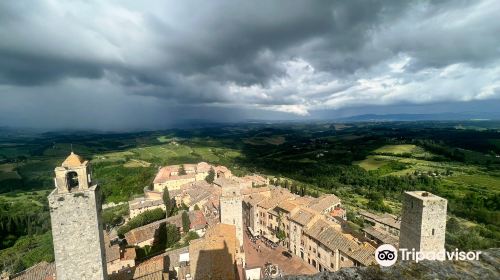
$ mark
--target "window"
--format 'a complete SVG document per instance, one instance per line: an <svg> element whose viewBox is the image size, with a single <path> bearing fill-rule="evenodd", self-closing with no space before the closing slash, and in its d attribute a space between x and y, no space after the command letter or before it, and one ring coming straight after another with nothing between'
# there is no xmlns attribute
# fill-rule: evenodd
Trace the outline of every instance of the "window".
<svg viewBox="0 0 500 280"><path fill-rule="evenodd" d="M334 267L334 264L332 263L331 262L330 266L333 270Z"/></svg>
<svg viewBox="0 0 500 280"><path fill-rule="evenodd" d="M341 261L344 261L344 257L342 256L340 257Z"/></svg>
<svg viewBox="0 0 500 280"><path fill-rule="evenodd" d="M319 250L317 255L319 259L320 257L321 259L321 253L320 255Z"/></svg>
<svg viewBox="0 0 500 280"><path fill-rule="evenodd" d="M71 190L72 188L76 188L79 186L78 175L76 172L72 171L71 171L66 174L66 178L67 182L68 190Z"/></svg>
<svg viewBox="0 0 500 280"><path fill-rule="evenodd" d="M432 229L432 235L435 235L435 229Z"/></svg>

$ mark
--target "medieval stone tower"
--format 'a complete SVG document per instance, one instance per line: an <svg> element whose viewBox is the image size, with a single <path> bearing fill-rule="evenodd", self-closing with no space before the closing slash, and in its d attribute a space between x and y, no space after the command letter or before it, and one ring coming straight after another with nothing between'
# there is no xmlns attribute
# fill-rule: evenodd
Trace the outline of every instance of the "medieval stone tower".
<svg viewBox="0 0 500 280"><path fill-rule="evenodd" d="M421 191L412 191L403 193L402 218L400 232L400 242L399 247L424 252L438 252L444 250L447 209L447 200L427 192Z"/></svg>
<svg viewBox="0 0 500 280"><path fill-rule="evenodd" d="M90 163L72 152L65 160L60 167L55 168L55 190L48 196L51 217L57 279L61 280L92 279L107 279L105 250L101 217L101 199L97 185L92 183Z"/></svg>
<svg viewBox="0 0 500 280"><path fill-rule="evenodd" d="M236 225L236 236L238 239L240 247L244 246L243 245L243 221L242 202L242 198L240 190L238 185L231 185L222 189L222 193L220 199L220 215L221 223L225 224Z"/></svg>

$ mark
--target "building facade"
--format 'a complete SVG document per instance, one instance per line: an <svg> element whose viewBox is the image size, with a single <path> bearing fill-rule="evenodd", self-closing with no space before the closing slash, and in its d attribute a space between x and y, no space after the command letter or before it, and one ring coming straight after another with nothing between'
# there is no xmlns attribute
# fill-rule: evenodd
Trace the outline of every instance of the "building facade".
<svg viewBox="0 0 500 280"><path fill-rule="evenodd" d="M324 195L318 198L297 196L282 188L271 188L269 196L264 196L254 191L244 196L244 215L246 224L254 235L259 235L274 242L281 242L289 251L314 267L319 271L336 271L342 267L363 266L371 265L375 262L374 255L375 248L369 243L358 239L342 230L341 223L345 221L345 211L341 206L340 199L334 195Z"/></svg>

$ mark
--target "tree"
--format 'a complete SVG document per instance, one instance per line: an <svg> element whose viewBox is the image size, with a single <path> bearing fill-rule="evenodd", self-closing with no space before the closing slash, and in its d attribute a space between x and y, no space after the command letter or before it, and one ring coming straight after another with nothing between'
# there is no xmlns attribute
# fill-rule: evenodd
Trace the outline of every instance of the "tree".
<svg viewBox="0 0 500 280"><path fill-rule="evenodd" d="M279 211L278 214L278 229L276 233L276 237L278 238L280 242L283 242L285 240L286 236L286 234L284 230L285 224L284 226L283 219L283 212Z"/></svg>
<svg viewBox="0 0 500 280"><path fill-rule="evenodd" d="M205 179L208 183L212 184L215 178L215 172L213 168L211 167L208 173L208 174Z"/></svg>
<svg viewBox="0 0 500 280"><path fill-rule="evenodd" d="M200 238L200 236L194 231L190 231L190 233L189 231L184 239L185 244L188 245L191 240L194 240Z"/></svg>
<svg viewBox="0 0 500 280"><path fill-rule="evenodd" d="M278 238L280 242L283 242L285 239L286 238L286 234L284 230L282 229L278 229L277 234L276 232L276 237Z"/></svg>
<svg viewBox="0 0 500 280"><path fill-rule="evenodd" d="M166 208L166 213L167 217L170 217L172 214L172 208L173 208L172 204L172 200L170 199L169 192L167 187L165 187L163 191L163 196L162 196L164 204Z"/></svg>
<svg viewBox="0 0 500 280"><path fill-rule="evenodd" d="M182 220L183 232L186 233L189 231L190 227L190 223L189 216L187 212L188 211L183 211L182 214Z"/></svg>
<svg viewBox="0 0 500 280"><path fill-rule="evenodd" d="M166 226L167 239L166 246L168 248L172 247L174 244L180 240L180 234L178 229L175 225L168 223Z"/></svg>
<svg viewBox="0 0 500 280"><path fill-rule="evenodd" d="M187 175L186 171L184 167L184 165L181 165L178 171L178 174L181 175Z"/></svg>
<svg viewBox="0 0 500 280"><path fill-rule="evenodd" d="M165 213L162 209L158 208L152 210L148 210L138 215L131 219L124 225L120 227L117 231L118 235L120 236L124 236L124 234L131 230L150 223L160 220L165 218Z"/></svg>
<svg viewBox="0 0 500 280"><path fill-rule="evenodd" d="M199 206L197 205L199 204L195 204L194 209L195 210L200 210Z"/></svg>

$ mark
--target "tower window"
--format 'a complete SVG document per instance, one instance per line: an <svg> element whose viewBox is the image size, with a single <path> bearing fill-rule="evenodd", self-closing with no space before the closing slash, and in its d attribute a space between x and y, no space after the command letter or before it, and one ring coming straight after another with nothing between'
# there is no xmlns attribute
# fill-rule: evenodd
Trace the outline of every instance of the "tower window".
<svg viewBox="0 0 500 280"><path fill-rule="evenodd" d="M71 171L67 173L66 177L68 188L68 190L70 190L79 186L78 175L76 172L72 171Z"/></svg>

